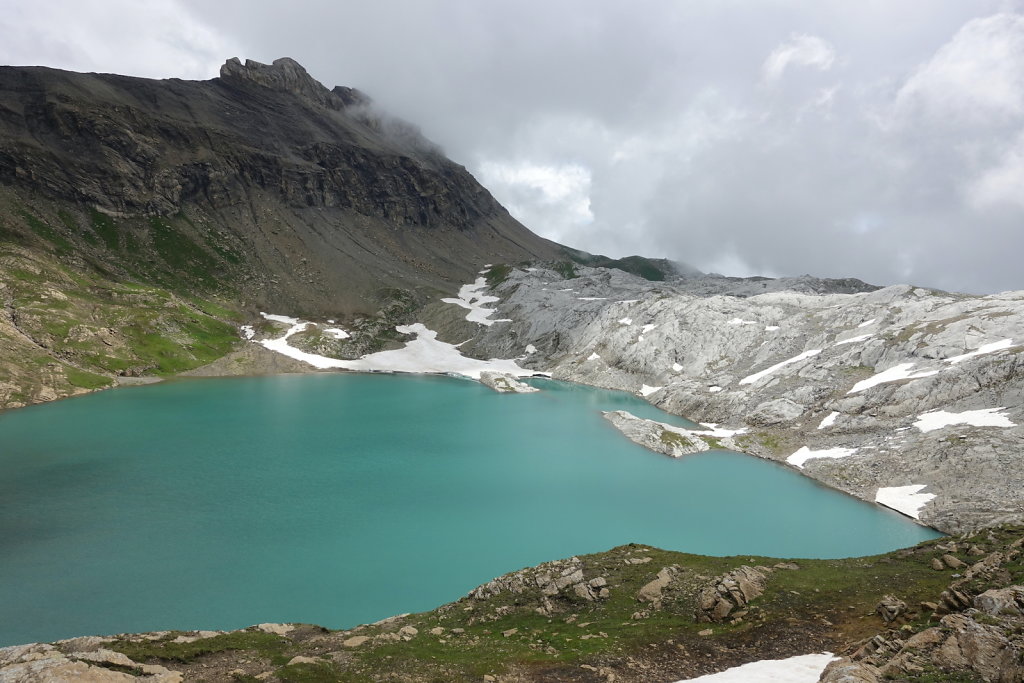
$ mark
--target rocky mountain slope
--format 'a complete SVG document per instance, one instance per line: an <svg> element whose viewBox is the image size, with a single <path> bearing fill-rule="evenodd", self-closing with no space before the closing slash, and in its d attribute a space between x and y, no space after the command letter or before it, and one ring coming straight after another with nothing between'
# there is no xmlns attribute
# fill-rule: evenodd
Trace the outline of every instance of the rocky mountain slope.
<svg viewBox="0 0 1024 683"><path fill-rule="evenodd" d="M876 683L880 680L1021 682L1024 671L1024 528L1003 527L971 537L928 542L917 547L866 559L782 561L763 557L707 558L632 544L594 555L568 558L513 572L474 589L463 599L423 614L403 615L341 632L300 624L264 624L233 632L192 631L81 637L54 643L0 648L0 681L31 683L54 680L175 682L180 681L450 681L624 683L661 683L704 675L754 661L833 651L839 658L822 675L828 683ZM828 663L828 656L816 658L819 670Z"/></svg>
<svg viewBox="0 0 1024 683"><path fill-rule="evenodd" d="M234 59L212 81L151 80L106 74L80 74L39 67L0 67L0 373L0 408L47 400L110 384L116 376L172 373L207 363L238 342L237 325L261 310L281 310L349 320L449 293L487 262L563 258L561 247L538 237L516 222L465 169L450 161L411 126L377 111L366 96L349 88L326 89L290 58L267 65Z"/></svg>
<svg viewBox="0 0 1024 683"><path fill-rule="evenodd" d="M749 296L750 280L740 283L745 291L736 296L736 281L695 277L655 284L615 270L582 268L572 279L545 268L513 269L489 293L496 298L494 318L510 321L489 326L462 324L451 336L476 336L460 348L481 357L522 358L522 365L550 372L558 378L638 392L663 409L705 423L722 423L709 444L720 448L723 435L738 449L788 464L821 481L869 501L879 500L944 531L955 533L988 524L1024 519L1024 292L969 297L902 285L881 289L842 280L838 289L856 293L819 293L824 281L802 280L805 291L779 291ZM656 442L664 439L664 427L652 422L644 427Z"/></svg>

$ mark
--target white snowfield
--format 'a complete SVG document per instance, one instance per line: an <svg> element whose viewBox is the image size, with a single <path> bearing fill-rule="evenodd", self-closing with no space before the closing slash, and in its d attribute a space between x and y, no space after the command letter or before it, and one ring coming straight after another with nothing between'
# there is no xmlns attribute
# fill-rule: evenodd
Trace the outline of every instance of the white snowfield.
<svg viewBox="0 0 1024 683"><path fill-rule="evenodd" d="M752 375L747 376L740 380L739 384L752 384L783 367L803 360L814 356L820 353L822 349L811 349L803 352L797 356L783 361Z"/></svg>
<svg viewBox="0 0 1024 683"><path fill-rule="evenodd" d="M1001 413L1006 408L994 408L974 410L955 413L940 410L928 412L920 415L913 425L923 432L929 432L953 425L966 425L982 427L998 427L1007 428L1017 426L1006 415Z"/></svg>
<svg viewBox="0 0 1024 683"><path fill-rule="evenodd" d="M747 432L747 428L730 429L719 427L718 423L699 423L703 429L694 433L700 436L709 436L715 438L731 438L735 436L743 434Z"/></svg>
<svg viewBox="0 0 1024 683"><path fill-rule="evenodd" d="M663 387L650 386L643 383L638 393L642 396L646 397L662 389Z"/></svg>
<svg viewBox="0 0 1024 683"><path fill-rule="evenodd" d="M805 463L809 460L819 458L842 458L851 456L856 452L857 448L846 448L838 447L829 449L817 450L811 450L805 446L799 449L791 455L787 457L786 462L798 468L802 469Z"/></svg>
<svg viewBox="0 0 1024 683"><path fill-rule="evenodd" d="M909 485L907 486L879 488L876 493L876 502L915 519L919 519L920 510L930 501L935 498L935 494L925 493L920 493L927 485Z"/></svg>
<svg viewBox="0 0 1024 683"><path fill-rule="evenodd" d="M763 660L746 664L717 673L677 682L678 683L817 683L822 673L829 663L837 659L832 653L825 652L820 654L807 654L780 660Z"/></svg>
<svg viewBox="0 0 1024 683"><path fill-rule="evenodd" d="M983 345L977 349L967 353L945 359L945 363L956 364L970 358L991 353L1010 348L1013 346L1013 339L1003 339L1003 340Z"/></svg>
<svg viewBox="0 0 1024 683"><path fill-rule="evenodd" d="M296 318L281 315L269 314L262 312L259 314L266 319L272 321L290 325L297 325L300 321Z"/></svg>
<svg viewBox="0 0 1024 683"><path fill-rule="evenodd" d="M874 336L873 333L868 333L841 340L834 343L834 346L836 346L864 341Z"/></svg>
<svg viewBox="0 0 1024 683"><path fill-rule="evenodd" d="M479 290L483 289L487 284L484 277L478 277L474 283L463 285L460 289L457 298L441 298L442 302L454 304L469 310L466 320L486 326L490 326L497 322L511 322L511 319L499 319L491 320L490 316L495 313L496 309L484 307L489 304L499 301L501 298L482 294Z"/></svg>
<svg viewBox="0 0 1024 683"><path fill-rule="evenodd" d="M852 394L857 393L881 384L909 379L916 379L926 377L937 374L939 370L925 370L915 373L911 371L915 363L903 363L876 374L866 379L856 383L847 393Z"/></svg>
<svg viewBox="0 0 1024 683"><path fill-rule="evenodd" d="M917 379L937 374L940 370L922 370L918 372L912 372L915 363L903 363L855 384L848 394L857 393L866 389L885 383L909 379ZM988 354L1013 347L1013 339L1003 339L1003 340L983 345L974 351L945 359L946 363L955 364L976 356Z"/></svg>
<svg viewBox="0 0 1024 683"><path fill-rule="evenodd" d="M827 416L822 420L817 429L823 429L833 425L838 417L839 413L834 411Z"/></svg>
<svg viewBox="0 0 1024 683"><path fill-rule="evenodd" d="M479 380L481 372L489 370L508 374L517 377L548 375L518 366L514 360L499 359L479 360L463 356L456 346L436 339L437 333L418 323L394 328L400 333L417 335L416 339L407 343L404 348L370 354L356 360L336 359L303 351L290 345L287 340L293 335L306 329L309 323L282 316L272 316L264 314L265 318L292 325L283 335L275 339L268 339L257 341L264 347L321 369L334 368L370 372L401 372L421 374L455 374Z"/></svg>
<svg viewBox="0 0 1024 683"><path fill-rule="evenodd" d="M350 336L347 332L340 328L325 328L323 332L334 337L335 339L340 340L346 339Z"/></svg>

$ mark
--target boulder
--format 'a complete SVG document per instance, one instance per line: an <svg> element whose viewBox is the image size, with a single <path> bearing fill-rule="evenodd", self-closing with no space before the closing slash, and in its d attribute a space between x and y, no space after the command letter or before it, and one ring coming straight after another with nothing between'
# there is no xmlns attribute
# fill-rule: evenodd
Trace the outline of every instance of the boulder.
<svg viewBox="0 0 1024 683"><path fill-rule="evenodd" d="M973 603L975 608L991 616L1010 615L1024 615L1024 586L1016 585L1000 589L992 589L984 592L974 598Z"/></svg>

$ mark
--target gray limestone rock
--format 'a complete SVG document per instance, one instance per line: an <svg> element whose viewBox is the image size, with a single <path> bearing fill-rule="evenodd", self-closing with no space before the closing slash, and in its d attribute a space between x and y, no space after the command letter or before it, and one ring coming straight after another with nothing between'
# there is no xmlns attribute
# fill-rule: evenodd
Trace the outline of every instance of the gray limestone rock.
<svg viewBox="0 0 1024 683"><path fill-rule="evenodd" d="M530 393L539 391L538 389L520 381L511 375L504 373L492 371L484 371L480 373L480 382L486 386L500 393Z"/></svg>
<svg viewBox="0 0 1024 683"><path fill-rule="evenodd" d="M512 270L490 293L501 298L497 315L513 320L501 329L484 329L462 348L482 357L523 357L522 363L562 379L635 392L646 384L648 399L664 410L702 422L752 425L752 429L771 429L777 448L759 448L757 439L748 440L747 452L782 461L803 445L813 450L848 448L853 457L809 460L801 473L871 502L880 488L919 485L935 497L917 511L921 521L953 534L987 525L1024 522L1024 349L1024 291L974 297L900 285L881 289L815 286L787 292L774 285L743 297L723 295L721 288L696 286L700 278L653 283L619 271L579 267L579 276L568 280L548 269ZM627 436L655 451L677 456L704 448L691 438L664 444L657 429L627 427ZM974 410L1002 415L1001 427L980 423ZM931 427L923 415L945 410L948 426ZM524 355L527 344L538 352Z"/></svg>

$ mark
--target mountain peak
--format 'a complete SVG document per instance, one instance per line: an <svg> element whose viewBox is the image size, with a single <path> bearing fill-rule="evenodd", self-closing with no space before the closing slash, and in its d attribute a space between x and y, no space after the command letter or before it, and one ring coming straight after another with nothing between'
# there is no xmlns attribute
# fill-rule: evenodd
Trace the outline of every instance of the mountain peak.
<svg viewBox="0 0 1024 683"><path fill-rule="evenodd" d="M273 90L288 92L334 108L339 108L331 91L309 74L304 67L292 58L284 57L275 60L270 65L247 59L244 63L239 58L234 57L227 60L220 70L220 78L225 80L238 79L249 81Z"/></svg>

